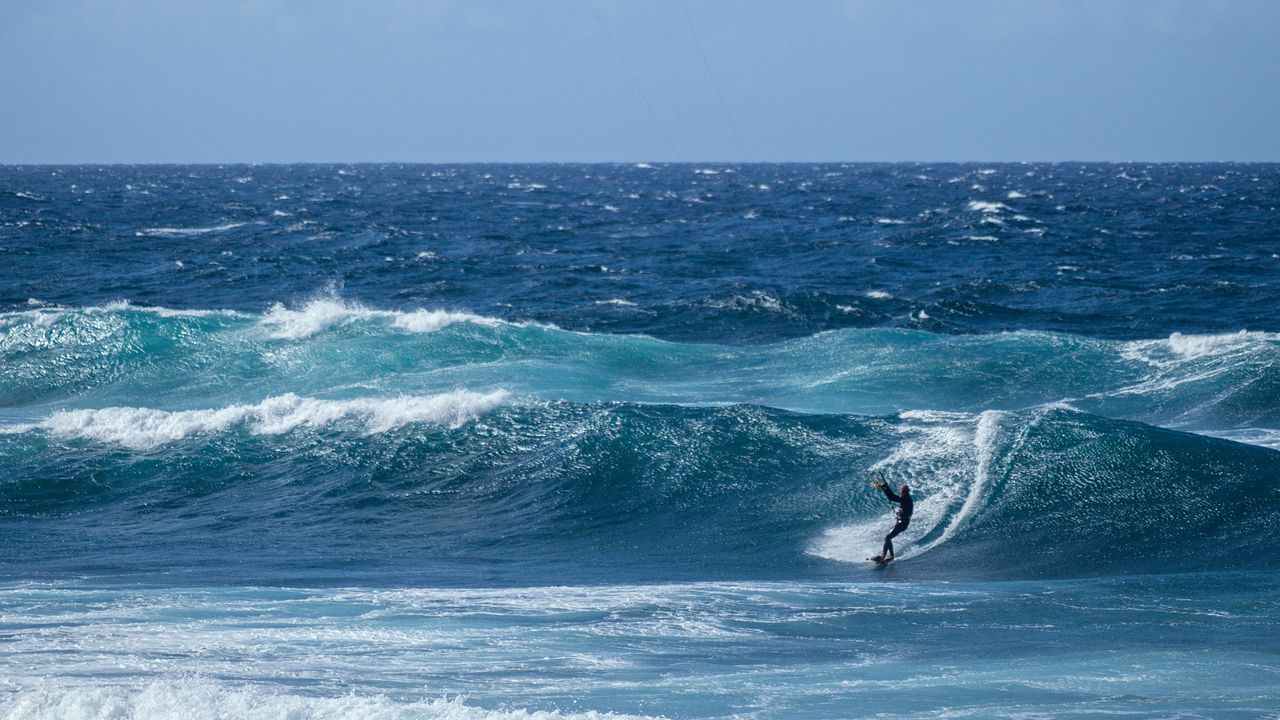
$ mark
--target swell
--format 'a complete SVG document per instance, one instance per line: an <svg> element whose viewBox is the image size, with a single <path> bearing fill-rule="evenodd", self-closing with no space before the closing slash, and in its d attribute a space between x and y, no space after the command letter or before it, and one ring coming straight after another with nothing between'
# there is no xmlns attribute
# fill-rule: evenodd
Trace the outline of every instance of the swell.
<svg viewBox="0 0 1280 720"><path fill-rule="evenodd" d="M1118 342L1042 332L955 336L896 329L846 330L753 347L672 343L648 337L583 333L444 310L387 311L327 298L261 314L134 307L44 308L0 315L0 509L5 518L0 573L182 574L332 582L337 578L552 582L568 567L576 580L843 576L877 549L888 520L884 500L866 485L867 474L916 489L918 515L902 542L901 573L1011 577L1271 567L1277 562L1276 452L1205 435L1276 444L1280 339L1250 332Z"/></svg>
<svg viewBox="0 0 1280 720"><path fill-rule="evenodd" d="M250 419L141 451L85 433L65 435L44 428L0 436L0 463L11 471L0 484L2 568L30 573L197 574L201 578L294 582L553 583L567 575L579 582L724 578L844 578L876 550L889 522L883 497L866 485L868 475L913 486L918 509L895 570L917 577L1027 577L1274 568L1280 553L1273 529L1280 520L1280 454L1265 449L1057 408L981 414L914 411L879 417L798 414L746 404L718 407L521 401L487 407L459 422L417 418L375 427L366 415L263 432Z"/></svg>
<svg viewBox="0 0 1280 720"><path fill-rule="evenodd" d="M335 299L321 299L292 310L279 305L264 314L138 308L126 304L84 309L41 309L0 315L0 422L29 422L66 407L143 406L182 410L260 401L273 396L423 395L463 388L488 392L499 390L549 400L706 404L752 403L802 412L877 415L912 409L957 411L1016 410L1057 403L1105 416L1270 442L1269 430L1280 427L1280 337L1270 334L1245 332L1133 341L1114 341L1035 331L957 336L898 329L840 330L774 344L741 347L667 342L644 336L581 333L445 310L385 311Z"/></svg>
<svg viewBox="0 0 1280 720"><path fill-rule="evenodd" d="M125 295L159 304L260 309L281 298L301 298L332 281L373 302L442 303L495 313L504 308L565 327L732 343L797 337L832 328L897 326L951 332L981 332L1030 327L1113 337L1165 337L1172 332L1274 327L1276 207L1280 176L1273 167L1226 164L1128 165L740 165L717 172L680 164L642 169L615 165L282 167L0 168L0 208L11 240L0 270L0 308L14 308L34 297L67 305L96 304Z"/></svg>

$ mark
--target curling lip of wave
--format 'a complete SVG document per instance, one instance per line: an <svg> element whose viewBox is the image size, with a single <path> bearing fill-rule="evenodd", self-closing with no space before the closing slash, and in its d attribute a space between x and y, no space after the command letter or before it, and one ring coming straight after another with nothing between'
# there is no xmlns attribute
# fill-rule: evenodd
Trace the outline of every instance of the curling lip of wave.
<svg viewBox="0 0 1280 720"><path fill-rule="evenodd" d="M39 423L8 427L5 432L9 434L40 429L62 438L80 438L120 445L135 450L145 451L195 435L222 431L241 423L248 423L252 433L267 435L283 434L301 427L320 427L347 419L355 420L365 434L382 433L410 423L429 423L454 428L461 427L506 402L510 394L503 390L481 393L465 390L427 396L407 396L329 400L301 397L291 393L270 397L256 404L239 404L213 409L170 411L141 407L115 407L58 411Z"/></svg>

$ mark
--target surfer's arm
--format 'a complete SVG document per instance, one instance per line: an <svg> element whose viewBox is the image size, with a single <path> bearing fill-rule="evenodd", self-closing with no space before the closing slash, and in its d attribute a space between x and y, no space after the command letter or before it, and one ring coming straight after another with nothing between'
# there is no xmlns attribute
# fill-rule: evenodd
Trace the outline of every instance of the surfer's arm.
<svg viewBox="0 0 1280 720"><path fill-rule="evenodd" d="M882 490L888 499L892 502L901 502L901 498L890 489L888 483L881 483L878 487Z"/></svg>

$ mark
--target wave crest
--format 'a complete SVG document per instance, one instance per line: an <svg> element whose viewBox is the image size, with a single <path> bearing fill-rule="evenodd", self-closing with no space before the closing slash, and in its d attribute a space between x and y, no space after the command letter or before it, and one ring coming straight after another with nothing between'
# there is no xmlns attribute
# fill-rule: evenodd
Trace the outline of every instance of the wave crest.
<svg viewBox="0 0 1280 720"><path fill-rule="evenodd" d="M432 332L456 323L465 322L493 327L503 324L501 320L465 312L421 309L407 312L371 309L357 303L335 299L316 299L294 311L277 302L261 319L260 323L272 338L296 340L307 338L334 328L368 320L390 321L393 326L404 331L418 333Z"/></svg>
<svg viewBox="0 0 1280 720"><path fill-rule="evenodd" d="M482 394L464 389L437 395L331 400L301 397L292 393L270 397L256 404L236 404L224 408L172 411L141 407L116 407L59 411L42 422L25 427L43 429L58 437L87 439L144 451L196 435L223 431L234 425L247 423L252 434L273 435L286 433L301 427L322 427L350 419L357 423L360 430L367 434L381 433L412 423L422 422L457 428L503 404L510 394L500 390Z"/></svg>

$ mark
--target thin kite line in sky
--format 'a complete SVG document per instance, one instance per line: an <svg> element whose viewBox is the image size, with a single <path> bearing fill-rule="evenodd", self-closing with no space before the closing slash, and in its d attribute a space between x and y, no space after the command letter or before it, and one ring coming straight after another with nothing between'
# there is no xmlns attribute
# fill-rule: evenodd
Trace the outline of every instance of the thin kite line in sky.
<svg viewBox="0 0 1280 720"><path fill-rule="evenodd" d="M631 80L636 90L661 133L676 161L681 161L680 155L665 127L658 116L648 98L644 92L604 21L597 9L593 0L587 0L589 6L598 23L604 32L620 62L623 66Z"/></svg>

